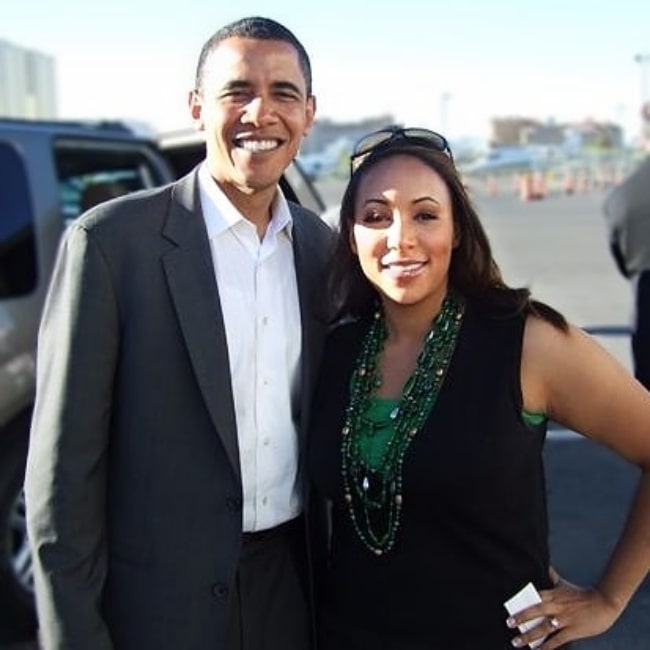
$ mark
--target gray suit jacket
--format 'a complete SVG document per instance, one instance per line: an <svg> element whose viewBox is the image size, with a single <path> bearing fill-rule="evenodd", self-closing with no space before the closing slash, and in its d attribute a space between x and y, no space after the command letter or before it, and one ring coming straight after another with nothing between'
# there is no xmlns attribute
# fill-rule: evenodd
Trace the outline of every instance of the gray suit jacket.
<svg viewBox="0 0 650 650"><path fill-rule="evenodd" d="M28 528L34 554L38 612L45 648L60 650L209 650L218 650L223 641L228 595L237 568L242 526L242 487L226 339L207 235L199 207L196 171L170 186L128 196L98 206L73 225L63 241L47 299L39 337L37 391L26 478ZM309 403L328 320L327 303L323 296L332 232L313 214L293 204L295 258L302 323L302 404L295 416L304 437Z"/></svg>

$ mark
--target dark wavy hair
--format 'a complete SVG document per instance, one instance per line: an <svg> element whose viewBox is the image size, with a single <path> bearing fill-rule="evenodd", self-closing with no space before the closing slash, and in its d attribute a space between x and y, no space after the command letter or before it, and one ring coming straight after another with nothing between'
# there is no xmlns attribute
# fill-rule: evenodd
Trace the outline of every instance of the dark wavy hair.
<svg viewBox="0 0 650 650"><path fill-rule="evenodd" d="M305 80L308 97L312 95L312 75L310 59L305 48L295 35L283 25L269 18L256 16L239 19L224 26L214 33L204 45L200 53L197 65L195 79L195 90L200 91L202 83L205 64L210 54L224 40L235 37L262 40L272 40L281 41L289 44L297 51L300 67Z"/></svg>
<svg viewBox="0 0 650 650"><path fill-rule="evenodd" d="M365 175L380 162L395 156L410 156L418 159L437 173L447 185L451 199L454 230L458 242L452 253L449 271L449 286L478 306L496 315L532 312L564 331L567 327L566 320L559 312L541 302L532 299L528 288L512 288L506 285L492 253L490 242L459 174L450 156L421 142L402 137L393 139L368 153L352 174L343 196L340 211L339 236L335 249L330 288L334 297L338 317L369 318L376 309L379 299L378 291L365 277L358 259L352 250L350 244L355 217L355 205L360 184Z"/></svg>

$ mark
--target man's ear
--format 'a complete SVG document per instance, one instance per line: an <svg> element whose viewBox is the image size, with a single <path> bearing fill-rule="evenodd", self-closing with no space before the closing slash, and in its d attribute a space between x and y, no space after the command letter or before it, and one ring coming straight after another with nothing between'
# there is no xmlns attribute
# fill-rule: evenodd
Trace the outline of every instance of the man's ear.
<svg viewBox="0 0 650 650"><path fill-rule="evenodd" d="M305 110L306 110L306 125L303 133L303 137L308 136L313 126L315 118L317 101L316 103L316 96L312 95L307 99Z"/></svg>
<svg viewBox="0 0 650 650"><path fill-rule="evenodd" d="M199 91L194 89L189 92L188 97L188 105L190 110L190 114L196 130L203 130L204 126L202 118L202 100Z"/></svg>

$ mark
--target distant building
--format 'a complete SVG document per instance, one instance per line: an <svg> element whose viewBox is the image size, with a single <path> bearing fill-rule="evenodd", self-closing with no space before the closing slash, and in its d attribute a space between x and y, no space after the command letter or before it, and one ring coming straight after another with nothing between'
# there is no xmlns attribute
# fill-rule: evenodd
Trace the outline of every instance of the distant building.
<svg viewBox="0 0 650 650"><path fill-rule="evenodd" d="M618 124L598 122L591 120L586 120L584 122L567 126L567 137L570 138L578 139L583 149L617 149L622 147L624 139L622 129Z"/></svg>
<svg viewBox="0 0 650 650"><path fill-rule="evenodd" d="M618 124L588 120L579 123L563 124L557 124L553 122L542 122L531 118L515 117L504 117L491 120L492 130L490 141L492 146L496 147L513 146L532 146L556 148L569 146L574 149L587 149L591 148L610 149L615 149L623 147L623 130Z"/></svg>
<svg viewBox="0 0 650 650"><path fill-rule="evenodd" d="M516 117L496 117L491 120L491 132L490 143L495 146L517 146L523 144L526 136L540 124L538 121L530 118Z"/></svg>
<svg viewBox="0 0 650 650"><path fill-rule="evenodd" d="M0 39L0 116L5 117L37 119L52 119L57 117L55 70L54 58L45 54L18 46Z"/></svg>

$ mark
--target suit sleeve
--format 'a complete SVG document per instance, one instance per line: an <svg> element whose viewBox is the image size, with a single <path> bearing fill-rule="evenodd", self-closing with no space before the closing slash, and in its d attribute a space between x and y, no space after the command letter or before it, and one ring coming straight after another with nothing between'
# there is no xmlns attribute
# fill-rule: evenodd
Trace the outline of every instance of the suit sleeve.
<svg viewBox="0 0 650 650"><path fill-rule="evenodd" d="M631 277L631 273L627 268L625 258L621 249L617 233L612 233L609 243L610 252L614 260L617 269L621 275L628 279Z"/></svg>
<svg viewBox="0 0 650 650"><path fill-rule="evenodd" d="M629 269L625 253L622 244L623 231L626 227L630 209L625 194L625 190L623 186L619 186L610 191L603 205L603 211L605 215L608 234L609 249L617 269L625 278L629 279L632 275Z"/></svg>
<svg viewBox="0 0 650 650"><path fill-rule="evenodd" d="M38 616L44 650L111 650L112 643L100 610L107 565L105 503L106 499L107 453L112 399L112 387L119 343L119 320L116 300L108 265L98 245L83 227L75 225L68 232L61 246L46 300L39 334L37 357L37 388L25 482L28 533L32 547Z"/></svg>

